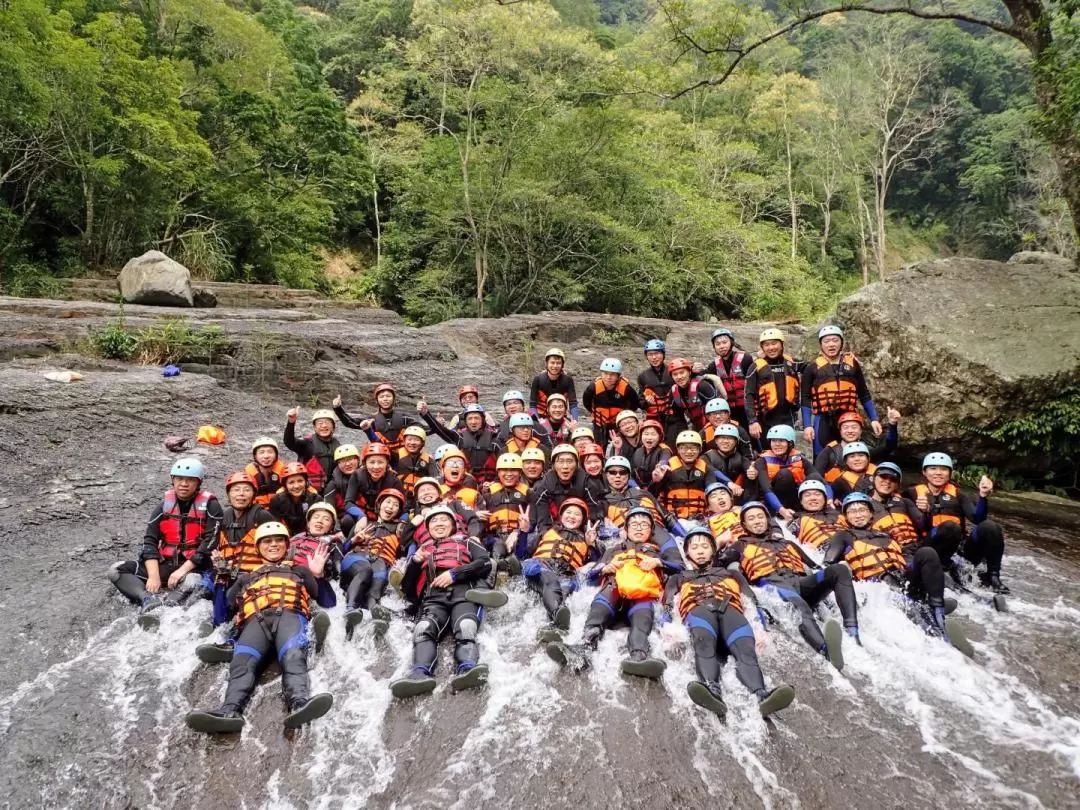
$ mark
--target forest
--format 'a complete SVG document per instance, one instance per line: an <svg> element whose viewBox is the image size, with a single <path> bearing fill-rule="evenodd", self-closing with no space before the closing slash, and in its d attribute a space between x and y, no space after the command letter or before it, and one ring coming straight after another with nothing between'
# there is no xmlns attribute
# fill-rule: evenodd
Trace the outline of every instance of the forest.
<svg viewBox="0 0 1080 810"><path fill-rule="evenodd" d="M670 317L811 317L860 284L884 277L906 261L951 253L999 259L1023 249L1077 252L1069 192L1069 159L1049 146L1077 138L1080 104L1075 8L1057 4L1038 47L980 24L899 14L823 13L770 39L768 34L808 9L747 0L322 0L304 6L285 0L0 0L0 293L49 296L62 277L115 272L130 258L152 248L167 252L201 278L307 287L396 309L419 325L459 316L500 316L560 307ZM1010 13L994 0L959 0L959 15L1007 23Z"/></svg>

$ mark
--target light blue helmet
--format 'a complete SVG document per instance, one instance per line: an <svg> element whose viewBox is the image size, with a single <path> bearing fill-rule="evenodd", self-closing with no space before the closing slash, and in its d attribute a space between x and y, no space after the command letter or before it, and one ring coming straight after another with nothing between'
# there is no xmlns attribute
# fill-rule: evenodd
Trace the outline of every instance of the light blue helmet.
<svg viewBox="0 0 1080 810"><path fill-rule="evenodd" d="M770 513L765 504L759 501L748 501L742 505L740 513L740 521L745 527L745 519L749 511L756 509L760 509L765 513L766 517L770 517Z"/></svg>
<svg viewBox="0 0 1080 810"><path fill-rule="evenodd" d="M627 470L631 470L631 463L625 456L617 455L607 459L604 465L604 469L605 471L612 468L622 468Z"/></svg>
<svg viewBox="0 0 1080 810"><path fill-rule="evenodd" d="M875 476L892 476L901 481L903 475L900 467L892 462L883 462L876 467Z"/></svg>
<svg viewBox="0 0 1080 810"><path fill-rule="evenodd" d="M467 414L473 413L484 414L485 412L483 406L477 403L472 403L465 406L463 410L464 414L469 415Z"/></svg>
<svg viewBox="0 0 1080 810"><path fill-rule="evenodd" d="M623 367L622 362L616 358L605 358L600 365L600 371L612 373L621 374Z"/></svg>
<svg viewBox="0 0 1080 810"><path fill-rule="evenodd" d="M502 402L504 405L508 402L516 399L524 403L526 402L526 398L522 392L518 390L507 390L502 397Z"/></svg>
<svg viewBox="0 0 1080 810"><path fill-rule="evenodd" d="M704 491L704 495L707 499L713 491L723 490L731 494L732 492L730 485L728 483L720 481L716 481L707 485Z"/></svg>
<svg viewBox="0 0 1080 810"><path fill-rule="evenodd" d="M644 345L644 352L646 353L652 351L658 351L662 353L666 353L666 347L664 341L657 339L649 339Z"/></svg>
<svg viewBox="0 0 1080 810"><path fill-rule="evenodd" d="M741 439L738 427L736 425L728 423L715 426L714 431L714 439L720 437L728 437L736 439Z"/></svg>
<svg viewBox="0 0 1080 810"><path fill-rule="evenodd" d="M718 328L712 332L711 341L715 341L718 337L729 337L734 343L735 337L732 331L727 328Z"/></svg>
<svg viewBox="0 0 1080 810"><path fill-rule="evenodd" d="M440 462L445 455L450 451L457 448L453 444L445 443L436 448L433 454L433 458L436 463Z"/></svg>
<svg viewBox="0 0 1080 810"><path fill-rule="evenodd" d="M800 499L803 494L810 491L816 491L821 493L827 497L828 495L826 485L822 481L814 479L809 479L800 484L798 491L798 495Z"/></svg>
<svg viewBox="0 0 1080 810"><path fill-rule="evenodd" d="M842 458L845 459L850 455L855 454L864 454L869 455L870 451L867 445L863 442L859 441L860 442L852 442L844 446L842 452Z"/></svg>
<svg viewBox="0 0 1080 810"><path fill-rule="evenodd" d="M844 336L842 330L839 326L833 325L825 325L819 330L818 335L819 343L824 337L831 336L839 336L842 340Z"/></svg>
<svg viewBox="0 0 1080 810"><path fill-rule="evenodd" d="M508 421L509 427L512 430L516 428L523 427L533 428L533 421L531 415L524 413L517 413L510 416Z"/></svg>
<svg viewBox="0 0 1080 810"><path fill-rule="evenodd" d="M792 444L796 443L796 436L794 428L789 425L778 425L769 429L767 433L767 440L774 440L772 439L784 440Z"/></svg>
<svg viewBox="0 0 1080 810"><path fill-rule="evenodd" d="M702 537L708 539L715 553L716 544L716 540L708 527L697 524L686 529L686 532L683 538L683 547L684 553L688 552L690 541L695 537Z"/></svg>
<svg viewBox="0 0 1080 810"><path fill-rule="evenodd" d="M948 454L941 452L931 452L924 457L922 464L922 469L932 466L939 466L946 467L951 470L955 469L952 458Z"/></svg>
<svg viewBox="0 0 1080 810"><path fill-rule="evenodd" d="M726 412L730 413L730 406L726 399L720 398L715 398L708 401L704 407L704 411L706 415L717 412Z"/></svg>
<svg viewBox="0 0 1080 810"><path fill-rule="evenodd" d="M173 464L170 471L170 477L187 477L199 479L201 481L205 475L205 467L200 459L193 457L182 457Z"/></svg>
<svg viewBox="0 0 1080 810"><path fill-rule="evenodd" d="M846 511L849 506L858 503L863 503L873 508L873 501L866 494L859 492L854 492L847 495L842 502L842 511Z"/></svg>

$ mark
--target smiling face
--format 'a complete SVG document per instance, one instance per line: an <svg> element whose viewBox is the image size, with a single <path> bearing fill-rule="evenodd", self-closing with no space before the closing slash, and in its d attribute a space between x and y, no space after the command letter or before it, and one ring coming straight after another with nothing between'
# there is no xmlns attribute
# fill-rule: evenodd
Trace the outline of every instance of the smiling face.
<svg viewBox="0 0 1080 810"><path fill-rule="evenodd" d="M841 438L844 443L849 443L860 440L862 433L862 425L858 422L853 420L845 422L840 426L839 431Z"/></svg>
<svg viewBox="0 0 1080 810"><path fill-rule="evenodd" d="M525 474L530 480L534 480L540 477L544 471L544 462L537 460L523 460L523 470Z"/></svg>
<svg viewBox="0 0 1080 810"><path fill-rule="evenodd" d="M242 511L247 509L253 501L255 496L255 488L249 484L245 483L236 483L229 487L227 494L228 500L233 509L237 511Z"/></svg>
<svg viewBox="0 0 1080 810"><path fill-rule="evenodd" d="M579 506L571 505L562 510L560 520L563 526L568 529L573 530L579 529L582 525L585 517Z"/></svg>
<svg viewBox="0 0 1080 810"><path fill-rule="evenodd" d="M472 412L465 415L465 422L466 428L471 432L476 432L480 430L484 422L483 414Z"/></svg>
<svg viewBox="0 0 1080 810"><path fill-rule="evenodd" d="M713 559L714 553L714 547L712 541L708 538L700 534L695 534L689 541L687 545L687 557L696 565L700 567L707 564Z"/></svg>
<svg viewBox="0 0 1080 810"><path fill-rule="evenodd" d="M565 402L561 399L548 400L547 407L549 418L559 422L564 419L567 413L567 407Z"/></svg>
<svg viewBox="0 0 1080 810"><path fill-rule="evenodd" d="M617 385L620 378L619 374L612 372L601 372L601 379L606 389L614 389Z"/></svg>
<svg viewBox="0 0 1080 810"><path fill-rule="evenodd" d="M690 370L683 368L678 368L671 372L672 380L680 387L685 387L689 382L692 376Z"/></svg>
<svg viewBox="0 0 1080 810"><path fill-rule="evenodd" d="M737 441L735 438L726 436L721 436L716 438L715 443L720 452L725 455L729 455L733 453L736 447Z"/></svg>
<svg viewBox="0 0 1080 810"><path fill-rule="evenodd" d="M472 392L464 392L459 398L459 403L463 406L470 404L474 404L478 402L478 395Z"/></svg>
<svg viewBox="0 0 1080 810"><path fill-rule="evenodd" d="M762 508L754 508L748 511L744 511L741 516L742 523L747 531L752 534L758 535L762 535L767 531L769 524L769 519L767 514Z"/></svg>
<svg viewBox="0 0 1080 810"><path fill-rule="evenodd" d="M325 440L329 438L333 435L335 428L335 424L334 420L326 418L321 418L314 421L313 428L316 435Z"/></svg>
<svg viewBox="0 0 1080 810"><path fill-rule="evenodd" d="M283 483L287 492L292 496L297 498L303 495L306 489L306 477L301 475L294 475L284 479Z"/></svg>
<svg viewBox="0 0 1080 810"><path fill-rule="evenodd" d="M364 460L364 468L373 480L378 480L385 476L388 466L388 461L385 456L378 455L374 456L370 456Z"/></svg>
<svg viewBox="0 0 1080 810"><path fill-rule="evenodd" d="M787 440L781 439L773 439L769 441L771 453L776 456L783 456L787 454L791 445Z"/></svg>
<svg viewBox="0 0 1080 810"><path fill-rule="evenodd" d="M688 465L693 464L701 453L701 449L698 445L690 443L682 443L677 445L677 452L678 456L682 462Z"/></svg>
<svg viewBox="0 0 1080 810"><path fill-rule="evenodd" d="M551 356L546 359L546 370L550 378L555 379L562 371L564 362L562 358L555 356Z"/></svg>
<svg viewBox="0 0 1080 810"><path fill-rule="evenodd" d="M776 340L766 340L760 344L763 353L765 357L771 360L778 359L782 354L784 345L782 341Z"/></svg>
<svg viewBox="0 0 1080 810"><path fill-rule="evenodd" d="M511 488L517 485L520 480L521 473L517 470L509 469L497 470L498 481L505 487Z"/></svg>
<svg viewBox="0 0 1080 810"><path fill-rule="evenodd" d="M418 437L410 435L403 438L403 445L407 452L411 454L419 453L425 443Z"/></svg>
<svg viewBox="0 0 1080 810"><path fill-rule="evenodd" d="M625 437L632 440L636 437L639 431L639 423L636 418L624 417L617 425L617 429L620 434Z"/></svg>
<svg viewBox="0 0 1080 810"><path fill-rule="evenodd" d="M272 535L274 536L265 537L258 542L257 546L259 554L267 561L273 563L280 562L286 556L288 545L288 541L286 537L282 535Z"/></svg>
<svg viewBox="0 0 1080 810"><path fill-rule="evenodd" d="M394 392L387 390L382 390L376 397L376 401L380 409L387 412L393 408L395 401L395 396Z"/></svg>
<svg viewBox="0 0 1080 810"><path fill-rule="evenodd" d="M943 487L949 482L951 475L951 471L948 467L937 465L925 467L923 471L924 476L930 485L938 488Z"/></svg>
<svg viewBox="0 0 1080 810"><path fill-rule="evenodd" d="M643 543L650 540L652 534L653 526L652 521L649 516L638 514L630 517L626 522L626 531L628 539L634 543Z"/></svg>
<svg viewBox="0 0 1080 810"><path fill-rule="evenodd" d="M532 428L527 426L520 426L512 429L511 432L513 437L521 444L525 444L529 442L533 434Z"/></svg>
<svg viewBox="0 0 1080 810"><path fill-rule="evenodd" d="M896 492L900 482L893 476L878 473L874 476L873 481L875 491L882 496L887 498Z"/></svg>
<svg viewBox="0 0 1080 810"><path fill-rule="evenodd" d="M642 443L648 451L658 446L661 440L661 435L659 431L652 427L648 427L641 430L640 434Z"/></svg>
<svg viewBox="0 0 1080 810"><path fill-rule="evenodd" d="M337 462L337 468L346 476L351 475L359 467L359 458L355 456L349 456L344 458L343 458Z"/></svg>
<svg viewBox="0 0 1080 810"><path fill-rule="evenodd" d="M587 455L582 461L582 466L588 475L593 476L601 475L604 461L603 458L595 455Z"/></svg>
<svg viewBox="0 0 1080 810"><path fill-rule="evenodd" d="M194 497L200 486L200 479L186 476L173 476L171 479L172 485L178 499L183 501L187 501Z"/></svg>
<svg viewBox="0 0 1080 810"><path fill-rule="evenodd" d="M844 509L844 517L848 524L854 528L859 529L866 528L871 521L873 513L871 507L864 503L852 503Z"/></svg>
<svg viewBox="0 0 1080 810"><path fill-rule="evenodd" d="M718 336L712 343L716 355L722 358L726 358L730 353L733 347L733 343L731 338L727 336Z"/></svg>
<svg viewBox="0 0 1080 810"><path fill-rule="evenodd" d="M840 336L834 335L830 335L821 339L820 346L823 353L827 358L832 359L836 358L839 354L843 344L843 340Z"/></svg>
<svg viewBox="0 0 1080 810"><path fill-rule="evenodd" d="M798 498L803 509L808 512L816 512L824 509L826 502L826 498L825 494L817 490L807 490Z"/></svg>
<svg viewBox="0 0 1080 810"><path fill-rule="evenodd" d="M400 515L402 506L399 500L395 497L384 497L379 501L378 508L378 516L381 521L389 522L395 519Z"/></svg>
<svg viewBox="0 0 1080 810"><path fill-rule="evenodd" d="M320 536L328 534L334 529L334 519L329 513L322 509L318 509L313 512L309 512L307 519L307 525L308 533L314 536Z"/></svg>
<svg viewBox="0 0 1080 810"><path fill-rule="evenodd" d="M666 355L662 352L653 350L645 352L645 357L647 362L651 367L656 368L660 367L663 363Z"/></svg>
<svg viewBox="0 0 1080 810"><path fill-rule="evenodd" d="M577 459L569 453L561 453L552 461L552 466L556 474L560 481L568 481L573 477L578 465Z"/></svg>
<svg viewBox="0 0 1080 810"><path fill-rule="evenodd" d="M256 462L260 467L267 468L271 467L277 459L278 455L276 450L271 446L260 446L254 452L254 458Z"/></svg>
<svg viewBox="0 0 1080 810"><path fill-rule="evenodd" d="M434 483L426 483L416 488L413 495L420 506L429 506L437 502L441 497L441 491Z"/></svg>
<svg viewBox="0 0 1080 810"><path fill-rule="evenodd" d="M629 481L629 471L621 467L613 467L606 470L605 475L609 488L615 492L621 492L627 488Z"/></svg>
<svg viewBox="0 0 1080 810"><path fill-rule="evenodd" d="M849 453L845 459L845 465L851 472L862 473L866 471L869 465L869 456L864 453Z"/></svg>
<svg viewBox="0 0 1080 810"><path fill-rule="evenodd" d="M427 529L432 538L436 540L444 539L450 536L453 532L455 520L449 515L439 514L434 516L427 521Z"/></svg>

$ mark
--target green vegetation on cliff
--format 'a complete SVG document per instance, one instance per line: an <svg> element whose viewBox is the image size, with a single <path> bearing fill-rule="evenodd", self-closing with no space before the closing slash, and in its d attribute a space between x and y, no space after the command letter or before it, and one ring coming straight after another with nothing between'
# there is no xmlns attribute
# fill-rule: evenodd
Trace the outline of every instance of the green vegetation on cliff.
<svg viewBox="0 0 1080 810"><path fill-rule="evenodd" d="M1073 250L1073 233L1046 148L1038 138L1027 56L1019 43L994 33L890 18L832 17L778 41L720 87L677 94L714 70L708 58L690 53L673 29L708 38L727 25L757 31L772 13L720 0L689 0L657 6L632 0L539 0L502 5L486 0L327 0L310 6L270 0L0 0L0 282L5 293L48 293L51 278L116 267L150 247L164 250L203 277L327 288L326 255L350 250L364 267L347 292L396 308L418 323L469 314L502 315L562 306L675 317L806 316L824 308L837 293L909 259L945 250L1000 258L1023 246Z"/></svg>

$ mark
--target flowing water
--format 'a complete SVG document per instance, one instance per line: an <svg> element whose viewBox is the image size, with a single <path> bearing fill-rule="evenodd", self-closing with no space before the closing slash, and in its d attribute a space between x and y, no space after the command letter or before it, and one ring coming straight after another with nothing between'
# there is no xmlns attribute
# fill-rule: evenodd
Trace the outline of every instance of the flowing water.
<svg viewBox="0 0 1080 810"><path fill-rule="evenodd" d="M275 426L284 408L186 376L157 395L161 383L135 370L100 383L88 379L68 402L44 404L39 381L0 372L8 415L0 429L0 448L13 464L0 488L0 607L5 622L0 674L0 806L15 808L294 808L681 807L742 808L920 807L1080 808L1080 548L1073 533L1007 521L1005 579L1013 589L1009 613L997 613L981 598L961 595L958 613L978 652L973 662L916 629L882 588L860 588L864 647L847 646L847 668L839 674L803 644L784 606L770 605L779 620L760 659L768 681L793 684L798 700L767 726L728 665L723 680L730 712L725 724L692 705L684 689L693 675L692 655L677 624L653 636L654 649L670 663L661 683L630 680L617 673L626 631L607 633L588 672L577 676L559 671L533 641L544 617L537 598L512 581L509 606L489 612L480 635L481 657L491 666L491 682L481 690L455 695L446 686L450 649L444 648L435 695L402 703L392 702L387 685L409 665L410 629L399 618L380 642L364 627L347 643L339 606L325 651L313 658L313 688L334 692L335 706L326 718L298 732L283 732L278 674L268 671L246 713L249 723L243 734L214 740L186 730L182 716L191 709L215 707L224 693L226 668L201 665L193 654L198 622L209 614L209 603L169 611L156 634L138 629L133 608L111 592L103 573L110 562L133 554L171 457L159 444L182 412L184 432L207 420L229 425L231 447L201 450L219 481L248 441ZM579 637L591 594L586 590L573 595L571 640Z"/></svg>

